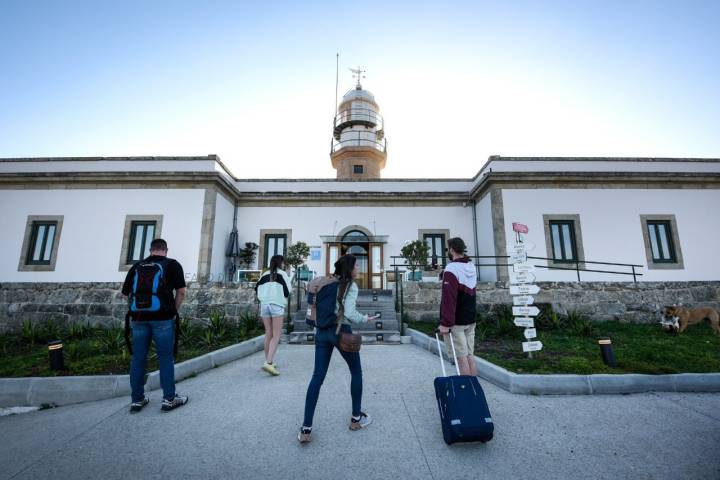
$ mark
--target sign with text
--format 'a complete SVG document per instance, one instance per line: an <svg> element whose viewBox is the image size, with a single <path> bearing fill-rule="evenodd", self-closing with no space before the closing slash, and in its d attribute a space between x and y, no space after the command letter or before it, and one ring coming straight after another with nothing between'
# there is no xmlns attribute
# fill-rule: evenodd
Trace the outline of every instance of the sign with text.
<svg viewBox="0 0 720 480"><path fill-rule="evenodd" d="M536 285L510 285L510 295L533 295L538 293L541 289Z"/></svg>
<svg viewBox="0 0 720 480"><path fill-rule="evenodd" d="M534 319L529 317L518 317L514 319L514 324L519 327L532 328L534 327Z"/></svg>
<svg viewBox="0 0 720 480"><path fill-rule="evenodd" d="M536 277L533 273L525 272L518 273L510 273L510 284L516 284L531 283L535 281Z"/></svg>
<svg viewBox="0 0 720 480"><path fill-rule="evenodd" d="M536 337L537 335L536 329L534 328L526 328L524 331L524 335L527 340L528 338L528 340Z"/></svg>
<svg viewBox="0 0 720 480"><path fill-rule="evenodd" d="M513 266L513 271L517 273L524 272L534 272L535 268L535 266L531 264L525 263L515 263Z"/></svg>
<svg viewBox="0 0 720 480"><path fill-rule="evenodd" d="M529 352L538 351L542 349L543 345L541 341L529 341L527 342L522 342L523 350L523 352Z"/></svg>
<svg viewBox="0 0 720 480"><path fill-rule="evenodd" d="M528 242L521 243L508 244L507 247L508 252L530 252L535 248L535 244Z"/></svg>
<svg viewBox="0 0 720 480"><path fill-rule="evenodd" d="M535 316L539 315L540 311L537 307L533 306L515 306L511 308L514 316Z"/></svg>
<svg viewBox="0 0 720 480"><path fill-rule="evenodd" d="M530 305L534 303L534 297L529 295L523 295L519 296L514 296L513 299L513 305L520 306L526 305Z"/></svg>
<svg viewBox="0 0 720 480"><path fill-rule="evenodd" d="M512 223L513 230L514 232L527 234L529 230L527 226L523 224L515 222Z"/></svg>
<svg viewBox="0 0 720 480"><path fill-rule="evenodd" d="M527 260L527 254L524 252L513 252L510 256L510 262L514 264L521 264L526 262Z"/></svg>

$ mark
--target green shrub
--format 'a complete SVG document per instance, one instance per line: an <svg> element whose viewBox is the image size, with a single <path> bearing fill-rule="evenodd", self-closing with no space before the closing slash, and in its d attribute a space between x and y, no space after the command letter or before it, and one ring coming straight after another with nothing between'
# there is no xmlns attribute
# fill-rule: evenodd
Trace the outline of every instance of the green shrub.
<svg viewBox="0 0 720 480"><path fill-rule="evenodd" d="M21 337L24 343L28 345L33 346L37 343L41 341L41 329L36 323L26 319L27 320L23 320L22 326Z"/></svg>
<svg viewBox="0 0 720 480"><path fill-rule="evenodd" d="M568 329L573 335L580 336L592 336L594 332L594 326L592 322L581 314L574 311L569 311L567 317L566 321Z"/></svg>
<svg viewBox="0 0 720 480"><path fill-rule="evenodd" d="M546 331L557 330L563 327L563 317L554 311L553 311L551 305L545 304L540 307L541 312L536 318L535 323L537 328Z"/></svg>
<svg viewBox="0 0 720 480"><path fill-rule="evenodd" d="M228 328L227 321L224 315L217 311L211 311L207 328L212 334L212 335L218 339L222 339L226 337L228 333Z"/></svg>
<svg viewBox="0 0 720 480"><path fill-rule="evenodd" d="M57 340L61 339L65 336L66 330L63 326L56 322L53 321L49 321L44 324L40 330L40 334L43 340L48 341L53 340Z"/></svg>
<svg viewBox="0 0 720 480"><path fill-rule="evenodd" d="M68 338L75 339L83 339L89 336L93 332L88 322L75 322L70 324L67 330L67 334Z"/></svg>
<svg viewBox="0 0 720 480"><path fill-rule="evenodd" d="M217 344L217 340L215 335L212 330L208 328L203 330L202 331L199 336L197 342L198 347L202 349L209 349Z"/></svg>
<svg viewBox="0 0 720 480"><path fill-rule="evenodd" d="M109 329L103 330L98 339L99 347L104 353L117 353L122 351L125 346L124 333L122 329Z"/></svg>
<svg viewBox="0 0 720 480"><path fill-rule="evenodd" d="M179 342L184 345L191 345L196 344L198 340L200 335L200 329L196 325L192 325L185 317L180 320L180 325Z"/></svg>

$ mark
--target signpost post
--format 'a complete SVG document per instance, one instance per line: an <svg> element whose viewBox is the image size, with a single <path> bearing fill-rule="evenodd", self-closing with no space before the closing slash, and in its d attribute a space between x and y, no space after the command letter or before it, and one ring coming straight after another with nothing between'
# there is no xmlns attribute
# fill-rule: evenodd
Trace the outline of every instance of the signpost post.
<svg viewBox="0 0 720 480"><path fill-rule="evenodd" d="M537 285L532 284L536 278L534 274L535 266L527 262L527 252L532 251L536 245L523 242L522 234L527 234L529 230L526 225L512 222L513 230L516 234L515 243L507 246L509 258L513 268L510 277L510 293L513 297L513 306L514 324L524 328L524 336L527 341L522 342L523 352L527 352L529 358L533 358L532 352L542 350L542 342L532 339L537 337L537 332L534 323L534 317L538 316L540 311L536 306L532 306L534 299L533 295L541 291Z"/></svg>

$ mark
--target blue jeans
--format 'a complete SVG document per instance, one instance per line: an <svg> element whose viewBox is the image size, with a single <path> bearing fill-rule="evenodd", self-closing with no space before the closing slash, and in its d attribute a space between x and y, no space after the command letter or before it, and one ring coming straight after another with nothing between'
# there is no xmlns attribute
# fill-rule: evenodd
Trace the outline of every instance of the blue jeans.
<svg viewBox="0 0 720 480"><path fill-rule="evenodd" d="M174 356L174 319L168 320L138 321L132 321L132 341L133 351L130 372L130 380L133 403L142 400L144 396L144 387L147 358L151 340L154 340L159 363L160 379L164 399L170 400L175 397Z"/></svg>
<svg viewBox="0 0 720 480"><path fill-rule="evenodd" d="M335 328L328 329L316 329L315 340L315 362L314 371L307 391L303 426L311 427L321 387L326 376L333 351L338 345L338 337L335 333ZM361 414L362 381L362 372L359 352L344 352L338 349L348 366L351 374L352 415L357 416ZM352 333L351 328L347 325L342 325L341 332Z"/></svg>

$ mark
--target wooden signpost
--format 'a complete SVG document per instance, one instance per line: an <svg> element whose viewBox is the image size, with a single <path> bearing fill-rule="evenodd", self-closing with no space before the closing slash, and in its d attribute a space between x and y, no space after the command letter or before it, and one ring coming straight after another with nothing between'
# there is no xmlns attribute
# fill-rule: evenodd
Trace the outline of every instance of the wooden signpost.
<svg viewBox="0 0 720 480"><path fill-rule="evenodd" d="M515 222L512 224L516 237L515 243L507 246L509 261L513 268L510 277L510 293L513 297L513 306L514 324L525 329L523 335L529 341L522 342L523 352L527 352L529 358L533 358L532 352L542 350L542 342L532 339L537 337L537 332L534 325L534 317L540 314L540 310L532 304L535 300L531 295L537 294L540 290L538 286L532 284L536 278L534 274L535 266L528 262L527 253L535 248L534 244L523 242L522 235L528 233L529 229L526 225Z"/></svg>

